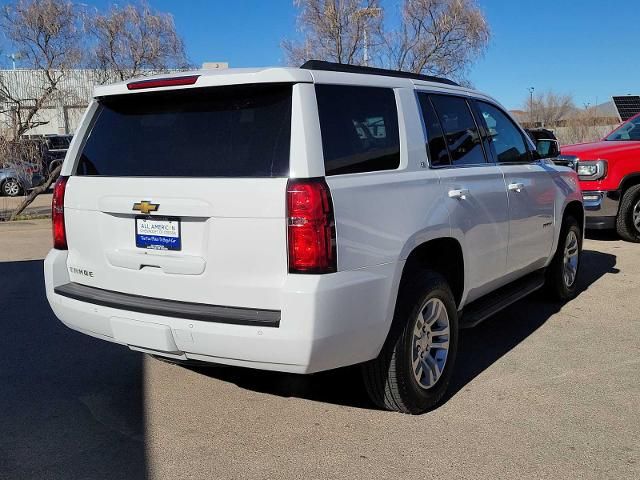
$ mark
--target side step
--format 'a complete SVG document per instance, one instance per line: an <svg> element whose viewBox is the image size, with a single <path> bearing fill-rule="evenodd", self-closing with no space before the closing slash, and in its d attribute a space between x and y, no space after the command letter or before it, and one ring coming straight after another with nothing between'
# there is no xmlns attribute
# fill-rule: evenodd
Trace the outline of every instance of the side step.
<svg viewBox="0 0 640 480"><path fill-rule="evenodd" d="M496 290L479 299L476 300L465 306L459 323L460 328L470 328L475 326L486 319L533 292L539 289L544 285L545 279L544 270L540 270L515 281Z"/></svg>

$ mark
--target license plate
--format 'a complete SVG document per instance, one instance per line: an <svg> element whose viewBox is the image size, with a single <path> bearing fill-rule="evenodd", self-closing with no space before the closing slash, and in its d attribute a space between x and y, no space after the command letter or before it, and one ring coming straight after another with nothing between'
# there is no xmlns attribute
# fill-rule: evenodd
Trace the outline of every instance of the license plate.
<svg viewBox="0 0 640 480"><path fill-rule="evenodd" d="M160 250L181 250L181 241L180 222L178 218L156 217L136 217L135 221L136 225L136 246L142 248Z"/></svg>

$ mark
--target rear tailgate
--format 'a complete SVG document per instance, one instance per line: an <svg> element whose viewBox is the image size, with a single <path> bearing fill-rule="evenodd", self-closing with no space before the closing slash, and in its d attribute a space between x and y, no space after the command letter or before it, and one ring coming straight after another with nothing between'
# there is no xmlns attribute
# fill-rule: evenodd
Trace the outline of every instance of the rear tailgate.
<svg viewBox="0 0 640 480"><path fill-rule="evenodd" d="M73 282L113 291L150 297L216 305L279 309L279 292L287 273L285 201L291 134L291 83L191 89L107 97L102 99L81 147L75 172L68 181L65 197L65 220L69 252L68 263L70 277Z"/></svg>

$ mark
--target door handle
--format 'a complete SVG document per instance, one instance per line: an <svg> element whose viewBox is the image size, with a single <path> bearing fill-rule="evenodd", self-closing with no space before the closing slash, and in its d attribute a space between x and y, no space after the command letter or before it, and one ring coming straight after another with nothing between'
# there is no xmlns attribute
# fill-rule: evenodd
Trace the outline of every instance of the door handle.
<svg viewBox="0 0 640 480"><path fill-rule="evenodd" d="M517 193L521 193L524 190L525 186L523 183L512 183L508 185L508 189L509 191L513 191Z"/></svg>
<svg viewBox="0 0 640 480"><path fill-rule="evenodd" d="M467 199L466 198L469 194L469 190L465 188L461 188L463 189L453 189L448 191L448 194L449 198L453 198L463 200Z"/></svg>

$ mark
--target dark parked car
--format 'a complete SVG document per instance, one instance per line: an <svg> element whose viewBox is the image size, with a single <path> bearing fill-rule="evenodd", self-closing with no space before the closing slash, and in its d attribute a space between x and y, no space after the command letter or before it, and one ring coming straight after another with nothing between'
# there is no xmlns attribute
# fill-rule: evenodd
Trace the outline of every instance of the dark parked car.
<svg viewBox="0 0 640 480"><path fill-rule="evenodd" d="M543 128L526 128L525 131L535 143L538 140L545 139L556 140L557 142L557 138L552 130L547 129Z"/></svg>
<svg viewBox="0 0 640 480"><path fill-rule="evenodd" d="M28 137L25 141L34 142L39 152L40 160L43 166L43 172L47 174L54 170L57 167L62 164L73 136L64 134L66 135L55 135L33 136Z"/></svg>

